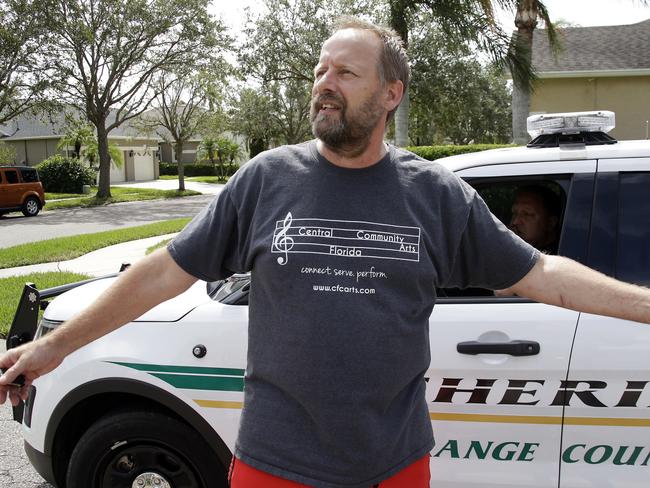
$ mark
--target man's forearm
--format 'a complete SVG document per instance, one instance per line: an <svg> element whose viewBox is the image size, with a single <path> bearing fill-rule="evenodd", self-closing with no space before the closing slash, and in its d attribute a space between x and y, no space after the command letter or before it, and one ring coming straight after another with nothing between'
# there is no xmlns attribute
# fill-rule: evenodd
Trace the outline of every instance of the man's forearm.
<svg viewBox="0 0 650 488"><path fill-rule="evenodd" d="M569 259L556 256L543 255L530 272L519 282L510 289L514 293L542 302L584 312L615 317L650 324L650 289L622 282L607 276Z"/></svg>
<svg viewBox="0 0 650 488"><path fill-rule="evenodd" d="M46 337L50 343L65 355L137 318L156 305L185 291L196 279L179 268L165 249L161 249L137 263L120 275L114 284L86 309L62 325Z"/></svg>

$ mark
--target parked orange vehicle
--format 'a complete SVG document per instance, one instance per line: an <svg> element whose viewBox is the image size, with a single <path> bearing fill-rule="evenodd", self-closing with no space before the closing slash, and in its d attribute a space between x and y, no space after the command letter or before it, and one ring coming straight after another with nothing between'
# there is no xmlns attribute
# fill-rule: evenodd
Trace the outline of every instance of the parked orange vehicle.
<svg viewBox="0 0 650 488"><path fill-rule="evenodd" d="M26 216L36 216L45 204L44 190L36 169L24 166L0 166L0 215L14 211L20 211Z"/></svg>

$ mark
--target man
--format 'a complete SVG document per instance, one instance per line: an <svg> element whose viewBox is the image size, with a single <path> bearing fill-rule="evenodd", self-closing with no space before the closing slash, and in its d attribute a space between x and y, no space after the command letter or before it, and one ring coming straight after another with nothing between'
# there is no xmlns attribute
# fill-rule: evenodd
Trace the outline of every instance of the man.
<svg viewBox="0 0 650 488"><path fill-rule="evenodd" d="M521 238L545 254L557 254L559 237L560 202L558 196L550 188L539 185L531 185L520 188L517 192L512 207L512 213L509 228Z"/></svg>
<svg viewBox="0 0 650 488"><path fill-rule="evenodd" d="M67 354L144 313L147 309L187 289L197 278L212 280L252 269L249 315L249 336L244 405L231 475L233 488L314 486L323 488L428 487L428 454L434 443L425 397L423 376L429 364L428 320L435 300L435 286L504 288L539 301L650 323L650 294L647 290L615 281L569 260L542 255L495 220L475 192L446 169L384 143L385 128L409 83L407 58L397 37L389 31L358 21L347 21L323 45L315 72L311 119L316 140L263 153L241 168L217 199L168 246L132 266L109 290L85 311L38 341L13 349L0 358L0 366L10 369L0 380L0 402L8 392L13 403L27 394L6 385L22 372L29 383L56 367Z"/></svg>

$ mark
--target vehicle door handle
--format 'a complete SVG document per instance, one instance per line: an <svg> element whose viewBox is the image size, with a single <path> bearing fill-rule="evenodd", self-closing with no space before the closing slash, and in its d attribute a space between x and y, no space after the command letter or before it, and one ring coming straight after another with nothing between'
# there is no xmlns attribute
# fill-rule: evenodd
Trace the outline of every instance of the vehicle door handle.
<svg viewBox="0 0 650 488"><path fill-rule="evenodd" d="M513 356L529 356L538 354L540 351L540 345L538 342L525 340L515 340L507 342L483 342L473 341L461 342L457 344L457 353L474 355L478 354L505 354Z"/></svg>

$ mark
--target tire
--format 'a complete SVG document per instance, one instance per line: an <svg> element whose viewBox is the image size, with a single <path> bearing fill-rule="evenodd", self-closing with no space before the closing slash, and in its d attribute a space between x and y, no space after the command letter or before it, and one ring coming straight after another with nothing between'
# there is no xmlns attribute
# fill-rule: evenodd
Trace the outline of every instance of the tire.
<svg viewBox="0 0 650 488"><path fill-rule="evenodd" d="M38 199L34 197L28 197L24 202L21 209L23 215L28 217L35 216L39 213L40 209L40 203Z"/></svg>
<svg viewBox="0 0 650 488"><path fill-rule="evenodd" d="M130 488L137 486L163 488L227 488L226 470L221 465L204 439L188 425L164 414L142 411L126 411L108 415L95 422L82 436L73 450L68 466L66 481L66 488Z"/></svg>

